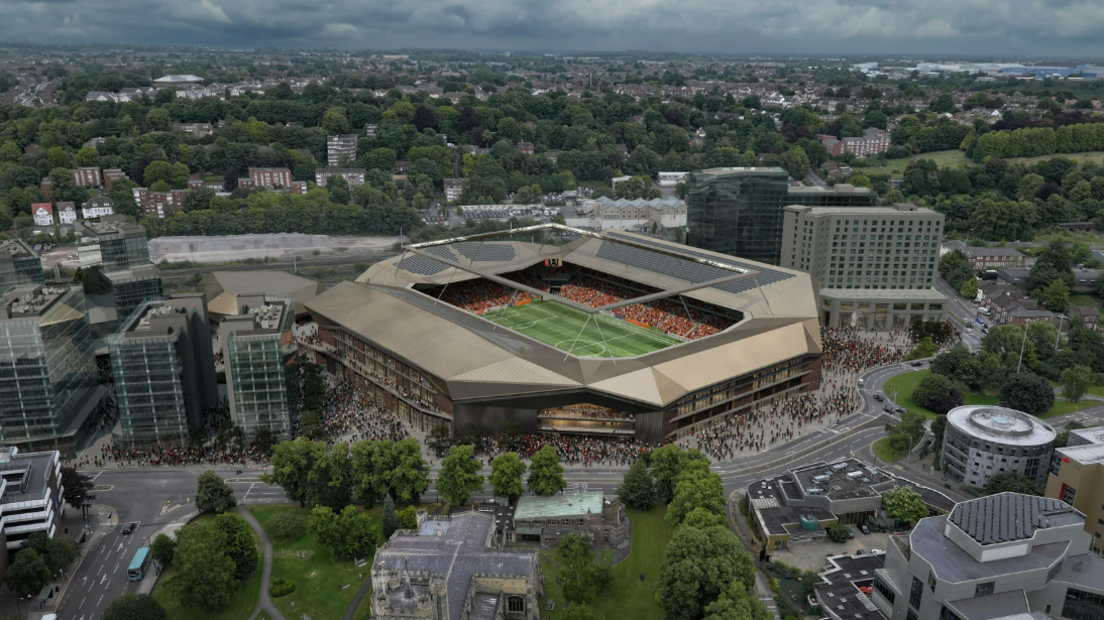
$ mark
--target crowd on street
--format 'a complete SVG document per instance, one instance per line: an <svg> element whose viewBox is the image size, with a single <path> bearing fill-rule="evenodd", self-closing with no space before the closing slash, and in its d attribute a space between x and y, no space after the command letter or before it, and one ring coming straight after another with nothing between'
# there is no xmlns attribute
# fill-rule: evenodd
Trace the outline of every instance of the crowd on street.
<svg viewBox="0 0 1104 620"><path fill-rule="evenodd" d="M825 328L821 327L822 348L824 355L823 366L825 370L860 371L901 361L916 344L907 331L899 330L888 332L861 332L854 328Z"/></svg>
<svg viewBox="0 0 1104 620"><path fill-rule="evenodd" d="M339 442L348 443L363 440L375 441L382 440L399 441L409 436L401 420L375 399L355 388L348 382L327 374L325 378L326 392L322 414L322 424L324 437L331 444Z"/></svg>
<svg viewBox="0 0 1104 620"><path fill-rule="evenodd" d="M639 456L651 450L651 446L630 438L600 438L576 435L535 434L518 436L509 447L501 445L497 437L484 437L480 449L487 465L499 454L512 451L517 453L521 459L526 460L546 445L554 448L563 464L570 465L593 466L597 465L628 466Z"/></svg>

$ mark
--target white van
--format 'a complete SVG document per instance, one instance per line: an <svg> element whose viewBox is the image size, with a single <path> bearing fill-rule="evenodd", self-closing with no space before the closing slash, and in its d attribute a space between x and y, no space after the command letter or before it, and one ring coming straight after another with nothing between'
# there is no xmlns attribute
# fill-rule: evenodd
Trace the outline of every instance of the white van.
<svg viewBox="0 0 1104 620"><path fill-rule="evenodd" d="M978 309L978 313L981 314L986 315L986 316L990 315L990 311L988 308L984 307L979 307Z"/></svg>

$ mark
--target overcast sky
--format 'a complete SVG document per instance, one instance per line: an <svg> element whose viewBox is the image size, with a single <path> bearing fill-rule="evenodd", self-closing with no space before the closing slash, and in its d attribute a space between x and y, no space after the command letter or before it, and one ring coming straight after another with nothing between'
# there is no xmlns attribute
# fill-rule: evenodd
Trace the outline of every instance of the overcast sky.
<svg viewBox="0 0 1104 620"><path fill-rule="evenodd" d="M695 52L966 54L991 56L1103 56L1099 42L1104 31L1104 1L1091 0L325 0L0 0L0 40L51 43L195 44L225 47L263 46L362 49L429 47L558 50L642 50Z"/></svg>

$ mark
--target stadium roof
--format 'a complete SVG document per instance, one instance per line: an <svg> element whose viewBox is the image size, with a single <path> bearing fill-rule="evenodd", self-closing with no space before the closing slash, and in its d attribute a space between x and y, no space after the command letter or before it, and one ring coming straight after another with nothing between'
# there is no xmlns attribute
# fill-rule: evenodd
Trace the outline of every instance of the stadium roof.
<svg viewBox="0 0 1104 620"><path fill-rule="evenodd" d="M741 311L744 319L720 333L657 350L637 357L601 358L576 356L438 300L413 288L419 284L446 284L480 276L427 259L411 267L409 253L373 266L355 282L338 283L304 304L320 324L339 327L369 342L422 371L455 402L476 402L488 399L532 398L585 390L614 399L623 406L651 412L691 392L792 359L821 352L813 282L808 274L764 265L618 232L622 236L742 265L761 286L735 292L712 286L685 293L689 296ZM494 273L515 271L554 257L659 287L687 285L687 281L641 267L604 258L604 238L584 238L562 246L515 242L428 247L428 253ZM417 268L436 263L442 270L431 273L416 273ZM645 260L664 256L634 248ZM749 280L740 278L728 284L740 284Z"/></svg>
<svg viewBox="0 0 1104 620"><path fill-rule="evenodd" d="M238 315L238 306L237 299L239 295L263 294L275 296L290 296L294 299L296 315L303 315L306 311L304 304L326 288L324 284L283 271L273 270L261 270L257 271L212 271L197 284L197 291L206 294L208 301L208 311L216 316Z"/></svg>

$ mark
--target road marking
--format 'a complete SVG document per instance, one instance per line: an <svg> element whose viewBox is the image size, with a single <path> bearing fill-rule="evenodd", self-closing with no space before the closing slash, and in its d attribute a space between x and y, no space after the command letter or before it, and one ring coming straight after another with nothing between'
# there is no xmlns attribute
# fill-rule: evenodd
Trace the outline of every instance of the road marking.
<svg viewBox="0 0 1104 620"><path fill-rule="evenodd" d="M99 607L102 602L103 596L102 594L97 604L97 608Z"/></svg>
<svg viewBox="0 0 1104 620"><path fill-rule="evenodd" d="M83 597L81 602L78 606L78 610L82 607L87 597Z"/></svg>
<svg viewBox="0 0 1104 620"><path fill-rule="evenodd" d="M121 563L122 562L118 563L117 564L115 569L113 572L113 574L117 572Z"/></svg>

